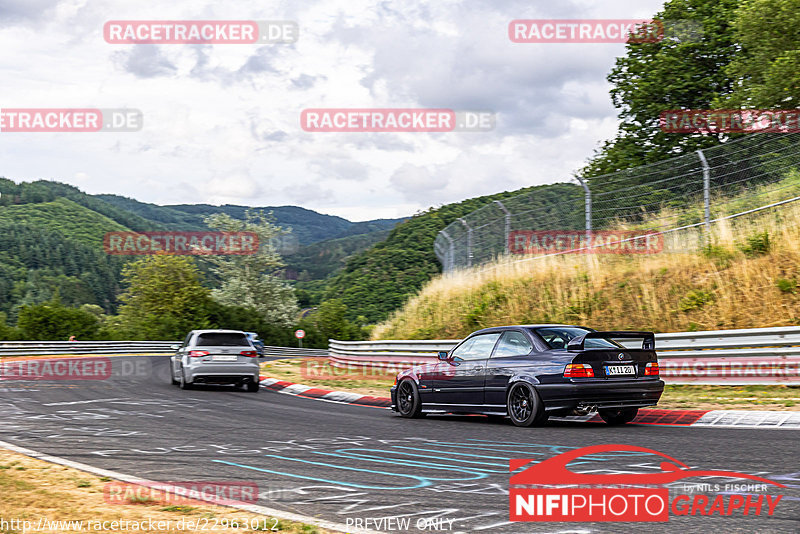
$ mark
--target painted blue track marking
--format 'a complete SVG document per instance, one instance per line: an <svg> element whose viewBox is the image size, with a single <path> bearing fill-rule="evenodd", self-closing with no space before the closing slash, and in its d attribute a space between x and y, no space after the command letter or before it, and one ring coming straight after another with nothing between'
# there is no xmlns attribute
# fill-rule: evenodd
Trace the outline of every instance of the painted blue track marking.
<svg viewBox="0 0 800 534"><path fill-rule="evenodd" d="M515 454L538 455L544 455L547 453L541 452L535 452L503 449L495 448L473 445L453 444L449 443L438 443L435 445L444 445L450 447L459 448L463 448L472 450L485 451L483 450L501 452Z"/></svg>
<svg viewBox="0 0 800 534"><path fill-rule="evenodd" d="M411 467L420 467L428 469L437 469L465 473L478 474L483 475L477 478L484 478L489 475L480 472L499 473L505 473L508 469L499 470L493 469L443 464L429 462L400 459L393 459L379 458L350 454L330 453L318 451L313 451L314 454L341 457L357 460L381 463L388 463L394 465L403 465ZM433 477L425 477L434 480L475 480L473 479L445 479Z"/></svg>
<svg viewBox="0 0 800 534"><path fill-rule="evenodd" d="M507 469L508 463L494 463L483 461L475 461L465 460L458 458L451 458L450 455L455 454L462 456L469 456L477 458L492 458L497 459L508 460L511 458L495 457L491 457L479 455L475 455L464 453L454 453L448 452L445 457L442 456L441 451L409 447L393 447L429 452L440 453L436 456L391 450L363 449L365 450L374 451L384 454L394 454L420 457L425 458L432 458L442 460L455 461L465 463L472 463L482 465L501 467ZM355 450L359 449L344 449L341 451Z"/></svg>
<svg viewBox="0 0 800 534"><path fill-rule="evenodd" d="M516 445L528 448L544 448L548 449L555 454L566 452L568 450L573 450L579 448L574 446L551 445L541 444L536 444L517 442L502 442L491 440L486 440L471 438L467 438L466 441L470 441L488 443L495 445ZM447 443L446 441L441 443Z"/></svg>
<svg viewBox="0 0 800 534"><path fill-rule="evenodd" d="M390 473L366 469L351 468L342 466L332 466L341 469L393 476L398 476L418 480L418 485L400 487L367 485L348 482L308 476L261 468L222 460L212 460L212 462L220 463L247 469L290 477L303 479L362 489L383 490L394 490L417 489L432 485L429 479L422 477L418 477L411 475L399 475L395 473ZM295 459L285 458L291 460Z"/></svg>
<svg viewBox="0 0 800 534"><path fill-rule="evenodd" d="M511 459L511 457L502 457L458 452L446 451L445 454L449 456L450 455L469 456L467 457L481 458L494 459L507 461ZM440 459L444 451L440 449L429 449L413 447L399 446L395 446L394 448L431 452L439 453ZM393 451L398 454L407 454L397 451ZM453 458L449 458L447 459L458 460ZM493 465L501 465L501 464L490 464ZM502 465L507 466L506 463Z"/></svg>

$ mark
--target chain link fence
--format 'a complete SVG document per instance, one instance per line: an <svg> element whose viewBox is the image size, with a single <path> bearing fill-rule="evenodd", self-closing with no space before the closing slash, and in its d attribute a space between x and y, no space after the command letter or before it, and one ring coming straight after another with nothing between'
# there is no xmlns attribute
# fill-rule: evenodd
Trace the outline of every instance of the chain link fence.
<svg viewBox="0 0 800 534"><path fill-rule="evenodd" d="M562 183L543 189L535 189L501 201L495 201L455 221L439 232L435 241L435 253L445 271L479 265L506 255L524 256L581 252L610 253L648 253L684 250L698 244L696 239L678 238L680 230L699 227L707 229L715 222L736 217L800 199L800 133L759 133L726 142L714 147L647 165L572 183Z"/></svg>

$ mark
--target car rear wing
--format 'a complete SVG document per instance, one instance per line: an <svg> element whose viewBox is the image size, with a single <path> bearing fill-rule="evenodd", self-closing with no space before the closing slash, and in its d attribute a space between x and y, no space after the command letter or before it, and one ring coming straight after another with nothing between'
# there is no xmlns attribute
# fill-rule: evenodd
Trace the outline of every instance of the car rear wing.
<svg viewBox="0 0 800 534"><path fill-rule="evenodd" d="M643 338L642 350L655 350L655 335L653 332L637 331L606 331L604 332L596 331L571 339L567 346L567 350L584 350L584 343L586 339L595 339L599 338L606 339L634 339Z"/></svg>

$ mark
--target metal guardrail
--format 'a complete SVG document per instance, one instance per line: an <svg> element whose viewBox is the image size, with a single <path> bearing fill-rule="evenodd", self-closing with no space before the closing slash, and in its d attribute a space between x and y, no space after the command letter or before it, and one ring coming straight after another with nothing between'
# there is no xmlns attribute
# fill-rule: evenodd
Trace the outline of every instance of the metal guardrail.
<svg viewBox="0 0 800 534"><path fill-rule="evenodd" d="M174 352L172 345L179 345L181 341L38 341L9 341L0 343L0 356L60 355L67 354L170 354ZM329 352L325 349L304 349L293 347L265 346L264 356L273 356L295 357L302 356L327 356Z"/></svg>
<svg viewBox="0 0 800 534"><path fill-rule="evenodd" d="M656 347L659 357L662 378L673 384L721 384L728 385L751 384L771 384L800 385L800 327L774 327L769 328L668 333L656 334ZM331 340L329 346L331 365L337 367L366 367L395 368L436 361L436 352L451 350L460 340L396 340L355 342ZM619 340L624 345L633 348L637 343L626 340Z"/></svg>
<svg viewBox="0 0 800 534"><path fill-rule="evenodd" d="M264 356L273 356L296 357L308 356L315 357L328 357L328 349L315 349L307 348L287 347L265 346L264 351Z"/></svg>

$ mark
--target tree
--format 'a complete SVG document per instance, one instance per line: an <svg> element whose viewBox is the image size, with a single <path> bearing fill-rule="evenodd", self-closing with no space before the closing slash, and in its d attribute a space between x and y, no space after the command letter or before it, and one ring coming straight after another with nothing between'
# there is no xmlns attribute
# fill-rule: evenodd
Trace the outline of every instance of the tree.
<svg viewBox="0 0 800 534"><path fill-rule="evenodd" d="M265 345L280 346L293 346L296 342L292 333L292 328L269 323L254 310L238 306L226 306L211 299L208 309L208 317L212 328L233 329L256 332Z"/></svg>
<svg viewBox="0 0 800 534"><path fill-rule="evenodd" d="M760 109L779 108L786 109L800 107L800 0L743 0L735 13L734 27L736 39L741 49L725 69L727 75L735 81L731 92L718 98L718 107Z"/></svg>
<svg viewBox="0 0 800 534"><path fill-rule="evenodd" d="M661 112L672 109L709 109L718 96L731 93L733 81L726 67L736 55L739 48L731 26L739 0L669 0L654 18L663 22L666 30L664 39L657 42L628 43L625 57L619 57L607 79L612 84L611 95L614 106L619 110L620 125L615 139L606 141L579 173L583 177L591 178L664 159L721 143L722 137L717 135L666 133L661 131L659 120ZM672 37L669 31L678 22L695 25L698 31Z"/></svg>
<svg viewBox="0 0 800 534"><path fill-rule="evenodd" d="M358 340L366 338L366 330L360 325L347 320L348 308L341 299L331 299L322 303L317 310L310 314L300 322L300 327L306 330L307 335L303 342L308 345L324 343L327 347L327 339L348 340ZM363 315L360 319L366 321Z"/></svg>
<svg viewBox="0 0 800 534"><path fill-rule="evenodd" d="M189 330L209 327L209 323L206 312L210 297L209 290L202 285L199 271L191 258L166 255L154 255L135 261L124 268L122 274L124 281L128 285L128 289L119 299L124 303L120 308L119 318L121 328L133 339L163 339L167 340L182 339Z"/></svg>
<svg viewBox="0 0 800 534"><path fill-rule="evenodd" d="M225 306L237 306L255 310L266 322L287 326L292 324L298 312L297 304L292 287L276 276L284 265L277 251L276 243L287 232L271 222L267 216L260 212L256 214L247 211L245 220L235 219L226 214L219 213L208 216L204 220L208 227L215 230L227 232L253 231L259 238L259 250L255 255L209 256L204 259L212 264L214 273L221 281L221 287L212 291L212 298Z"/></svg>
<svg viewBox="0 0 800 534"><path fill-rule="evenodd" d="M65 307L57 298L45 303L25 306L20 307L17 325L22 337L27 340L66 340L73 335L80 339L92 339L97 332L100 322L97 316L89 311L78 308Z"/></svg>
<svg viewBox="0 0 800 534"><path fill-rule="evenodd" d="M4 312L0 312L0 341L10 341L19 340L23 339L22 333L18 329L7 324L7 316Z"/></svg>

